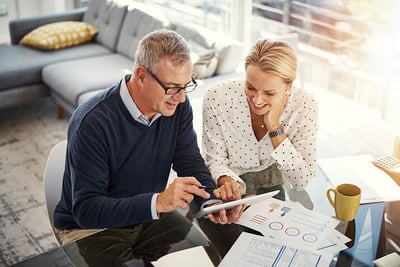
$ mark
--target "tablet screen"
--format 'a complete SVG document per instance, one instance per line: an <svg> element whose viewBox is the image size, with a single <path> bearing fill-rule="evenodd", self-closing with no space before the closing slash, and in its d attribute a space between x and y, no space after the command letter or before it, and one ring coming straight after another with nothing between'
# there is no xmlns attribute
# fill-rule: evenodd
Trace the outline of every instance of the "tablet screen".
<svg viewBox="0 0 400 267"><path fill-rule="evenodd" d="M272 197L276 195L280 192L280 190L276 190L270 192L253 196L244 198L237 200L232 201L210 206L202 209L197 213L195 215L196 219L197 218L207 215L205 214L213 213L217 212L222 209L229 209L241 204L247 205L251 205Z"/></svg>

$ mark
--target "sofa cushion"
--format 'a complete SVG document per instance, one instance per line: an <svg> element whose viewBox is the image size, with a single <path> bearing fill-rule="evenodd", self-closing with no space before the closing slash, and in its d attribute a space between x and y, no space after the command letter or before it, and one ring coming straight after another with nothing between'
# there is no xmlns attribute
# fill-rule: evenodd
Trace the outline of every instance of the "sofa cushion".
<svg viewBox="0 0 400 267"><path fill-rule="evenodd" d="M87 42L91 41L98 32L97 28L85 22L73 21L66 21L62 22L58 22L54 23L46 24L35 29L24 36L20 42L20 44L29 46L40 49L47 50L55 50L73 46L81 44Z"/></svg>
<svg viewBox="0 0 400 267"><path fill-rule="evenodd" d="M95 1L90 1L88 7L88 8L83 17L83 21L88 23L94 26L99 29L99 33L96 35L95 40L110 49L115 51L123 19L126 13L127 7L131 1L127 0L97 0Z"/></svg>
<svg viewBox="0 0 400 267"><path fill-rule="evenodd" d="M192 23L188 22L190 23L183 23L175 24L174 29L174 30L180 34L188 41L193 41L204 47L209 48L214 48L216 44L216 40L218 36L218 34L204 27L202 27L196 24Z"/></svg>
<svg viewBox="0 0 400 267"><path fill-rule="evenodd" d="M9 25L10 38L11 44L18 44L21 39L27 34L31 31L40 26L51 23L62 21L82 21L83 15L87 8L81 8L77 9L68 10L64 12L38 16L25 18L19 18L10 20Z"/></svg>
<svg viewBox="0 0 400 267"><path fill-rule="evenodd" d="M196 79L202 79L210 77L214 75L217 65L218 61L216 55L216 51L213 49L208 49L195 42L189 39L188 42L191 47L191 57L193 64L193 77Z"/></svg>
<svg viewBox="0 0 400 267"><path fill-rule="evenodd" d="M239 63L244 61L244 49L243 44L236 40L232 38L220 38L220 42L217 42L216 48L217 52L218 64L214 75L220 75L228 73L235 72L239 66Z"/></svg>
<svg viewBox="0 0 400 267"><path fill-rule="evenodd" d="M215 49L218 63L214 75L218 75L233 72L236 70L240 61L244 60L244 48L242 44L238 41L225 35L220 34L212 30L196 24L194 23L179 23L174 26L175 31L182 35L186 40L192 40L201 45L207 48Z"/></svg>
<svg viewBox="0 0 400 267"><path fill-rule="evenodd" d="M76 106L77 106L79 96L86 92L99 89L103 89L117 82L124 77L124 75L132 72L133 65L133 61L119 54L108 54L89 58L79 59L63 62L51 64L43 68L42 74L42 78L44 82L51 90L65 101Z"/></svg>
<svg viewBox="0 0 400 267"><path fill-rule="evenodd" d="M88 57L110 53L110 50L96 43L87 43L79 46L71 47L72 48L53 51L44 51L33 49L20 45L0 45L1 56L0 65L0 91L6 89L34 84L42 82L41 75L41 70L43 66L56 62L79 58Z"/></svg>
<svg viewBox="0 0 400 267"><path fill-rule="evenodd" d="M117 48L117 52L122 54L134 60L135 53L137 49L138 43L141 38L152 31L159 29L166 28L170 25L169 21L160 9L151 5L139 3L135 3L128 7L128 10L122 25L121 33L118 40Z"/></svg>

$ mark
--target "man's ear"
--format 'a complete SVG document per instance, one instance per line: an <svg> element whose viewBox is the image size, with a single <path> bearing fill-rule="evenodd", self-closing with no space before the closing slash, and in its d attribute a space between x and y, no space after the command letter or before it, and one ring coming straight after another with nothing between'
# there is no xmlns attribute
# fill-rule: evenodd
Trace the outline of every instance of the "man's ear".
<svg viewBox="0 0 400 267"><path fill-rule="evenodd" d="M147 76L147 72L145 68L141 66L137 66L135 70L135 76L138 77L138 81L139 79L142 83L146 80Z"/></svg>

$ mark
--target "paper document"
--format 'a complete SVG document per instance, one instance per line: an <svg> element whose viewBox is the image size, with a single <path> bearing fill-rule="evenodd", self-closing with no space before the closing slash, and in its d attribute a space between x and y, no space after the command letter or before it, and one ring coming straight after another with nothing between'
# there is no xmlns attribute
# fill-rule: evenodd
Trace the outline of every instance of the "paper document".
<svg viewBox="0 0 400 267"><path fill-rule="evenodd" d="M243 232L236 241L222 260L218 267L258 267L263 266L267 267L274 266L272 267L278 266L280 267L291 266L324 267L330 264L332 256L325 255L303 249L292 247L277 243L270 238Z"/></svg>
<svg viewBox="0 0 400 267"><path fill-rule="evenodd" d="M319 159L318 164L322 170L334 186L344 183L353 183L361 188L361 203L368 203L388 201L400 200L400 188L390 176L375 166L370 162L375 159L370 154L365 154L363 155Z"/></svg>
<svg viewBox="0 0 400 267"><path fill-rule="evenodd" d="M243 214L237 223L258 231L266 237L273 237L275 242L298 248L300 247L310 249L316 252L321 253L330 254L347 248L348 247L344 244L351 240L334 228L341 222L336 219L305 208L298 202L284 201L272 198L260 203L250 206Z"/></svg>
<svg viewBox="0 0 400 267"><path fill-rule="evenodd" d="M156 267L168 267L172 266L177 267L214 267L214 266L208 255L205 250L202 246L199 246L175 252L166 255L151 263Z"/></svg>

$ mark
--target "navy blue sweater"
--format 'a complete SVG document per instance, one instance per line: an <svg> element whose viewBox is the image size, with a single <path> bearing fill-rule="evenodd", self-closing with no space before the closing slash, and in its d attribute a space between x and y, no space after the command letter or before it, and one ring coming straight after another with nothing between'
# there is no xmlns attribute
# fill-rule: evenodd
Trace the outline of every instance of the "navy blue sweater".
<svg viewBox="0 0 400 267"><path fill-rule="evenodd" d="M72 116L69 125L66 161L61 199L56 208L54 218L57 229L94 228L118 228L127 227L137 224L152 221L151 208L151 199L154 193L163 191L166 187L171 167L177 172L178 176L194 176L204 185L210 188L207 190L210 194L215 186L200 154L195 133L193 127L193 113L187 97L185 103L179 104L174 115L170 117L161 116L158 120L149 127L138 122L132 117L123 103L119 92L120 88L117 84L79 107ZM199 204L206 200L196 197L195 201Z"/></svg>

